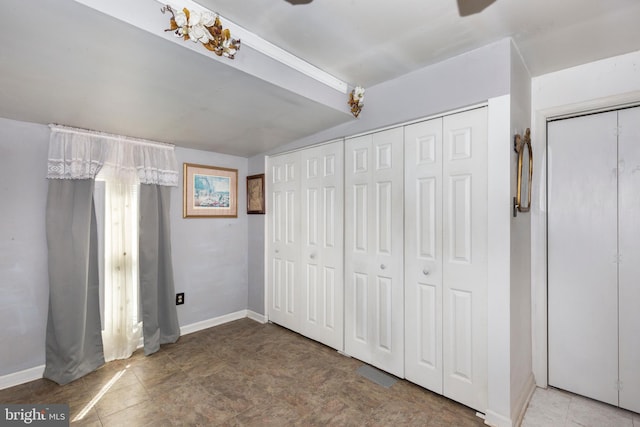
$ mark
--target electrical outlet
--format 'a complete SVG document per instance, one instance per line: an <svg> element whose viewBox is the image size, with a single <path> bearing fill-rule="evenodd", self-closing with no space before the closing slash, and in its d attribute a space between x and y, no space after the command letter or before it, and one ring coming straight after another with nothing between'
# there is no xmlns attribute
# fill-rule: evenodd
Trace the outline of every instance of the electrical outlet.
<svg viewBox="0 0 640 427"><path fill-rule="evenodd" d="M185 300L184 293L177 293L176 296L176 305L180 305L184 304Z"/></svg>

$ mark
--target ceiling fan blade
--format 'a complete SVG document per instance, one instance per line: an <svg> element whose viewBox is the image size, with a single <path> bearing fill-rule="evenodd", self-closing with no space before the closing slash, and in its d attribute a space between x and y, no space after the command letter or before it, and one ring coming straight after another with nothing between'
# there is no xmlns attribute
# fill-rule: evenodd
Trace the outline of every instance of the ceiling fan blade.
<svg viewBox="0 0 640 427"><path fill-rule="evenodd" d="M457 0L458 10L461 17L467 16L479 13L496 1L494 0Z"/></svg>
<svg viewBox="0 0 640 427"><path fill-rule="evenodd" d="M314 0L284 0L287 2L291 4L292 5L299 5L308 4L312 2Z"/></svg>

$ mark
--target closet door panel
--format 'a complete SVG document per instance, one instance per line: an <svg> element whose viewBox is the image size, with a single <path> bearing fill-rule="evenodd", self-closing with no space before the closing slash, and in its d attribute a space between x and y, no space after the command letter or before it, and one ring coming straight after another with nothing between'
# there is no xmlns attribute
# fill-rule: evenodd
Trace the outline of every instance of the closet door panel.
<svg viewBox="0 0 640 427"><path fill-rule="evenodd" d="M299 291L301 278L300 259L300 213L299 202L300 192L299 175L300 171L299 162L299 153L291 153L286 155L276 156L269 159L270 179L268 183L269 204L270 208L267 215L269 226L268 271L267 276L269 292L267 296L268 312L269 319L274 322L298 332L301 331L301 311Z"/></svg>
<svg viewBox="0 0 640 427"><path fill-rule="evenodd" d="M346 223L345 282L348 286L345 298L345 350L348 354L379 367L398 376L404 376L404 340L403 241L403 128L397 128L386 131L351 139L346 142L346 190L345 199Z"/></svg>
<svg viewBox="0 0 640 427"><path fill-rule="evenodd" d="M404 240L403 219L403 172L404 171L403 128L397 128L373 134L374 164L373 182L376 188L372 224L375 228L375 258L373 273L375 277L375 306L377 313L374 329L376 333L376 348L374 364L399 377L404 377L404 289L403 272L404 268L403 257Z"/></svg>
<svg viewBox="0 0 640 427"><path fill-rule="evenodd" d="M619 287L619 372L620 378L619 407L640 413L640 311L638 307L640 300L640 222L640 107L618 111L619 189Z"/></svg>
<svg viewBox="0 0 640 427"><path fill-rule="evenodd" d="M300 153L302 166L301 191L303 198L301 217L301 227L303 234L301 253L303 268L303 278L302 299L304 314L303 334L307 336L339 350L343 350L343 242L343 142L335 142L304 150Z"/></svg>
<svg viewBox="0 0 640 427"><path fill-rule="evenodd" d="M548 305L549 381L550 385L615 405L618 405L618 302L617 157L617 112L608 112L552 122L548 124L549 169L548 174Z"/></svg>
<svg viewBox="0 0 640 427"><path fill-rule="evenodd" d="M443 321L443 364L444 374L443 385L444 395L483 412L487 406L487 202L487 108L482 108L443 117L443 241L442 245Z"/></svg>
<svg viewBox="0 0 640 427"><path fill-rule="evenodd" d="M443 371L442 366L442 118L405 126L405 341L405 378L430 390L442 394Z"/></svg>
<svg viewBox="0 0 640 427"><path fill-rule="evenodd" d="M375 344L374 340L373 315L370 307L374 304L370 289L373 285L373 279L370 271L371 251L369 244L369 215L372 205L372 173L371 169L372 159L372 135L366 135L345 141L345 298L345 353L369 363L373 362Z"/></svg>

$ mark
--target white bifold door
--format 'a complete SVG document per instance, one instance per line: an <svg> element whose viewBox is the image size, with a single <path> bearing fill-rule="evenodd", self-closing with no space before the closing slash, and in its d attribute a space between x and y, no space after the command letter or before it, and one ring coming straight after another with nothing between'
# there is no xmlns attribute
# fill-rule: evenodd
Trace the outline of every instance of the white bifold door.
<svg viewBox="0 0 640 427"><path fill-rule="evenodd" d="M341 141L301 150L302 177L301 182L302 207L301 212L302 239L301 258L302 270L303 334L338 350L343 350L343 300L344 296L343 281L343 193L344 189L343 176L343 145Z"/></svg>
<svg viewBox="0 0 640 427"><path fill-rule="evenodd" d="M268 318L272 321L339 350L343 350L343 186L343 143L338 141L282 155L270 157L268 163L270 181L268 185L269 202L267 206L268 236Z"/></svg>
<svg viewBox="0 0 640 427"><path fill-rule="evenodd" d="M300 220L301 216L300 197L300 152L294 152L268 158L267 203L268 238L267 257L267 291L268 317L270 321L279 324L297 332L302 332L301 281L301 239Z"/></svg>
<svg viewBox="0 0 640 427"><path fill-rule="evenodd" d="M403 128L396 128L349 139L345 143L345 353L400 377L404 377L404 336L403 229Z"/></svg>
<svg viewBox="0 0 640 427"><path fill-rule="evenodd" d="M640 411L640 265L640 107L549 122L548 127L548 299L549 384L570 391L634 411Z"/></svg>
<svg viewBox="0 0 640 427"><path fill-rule="evenodd" d="M487 109L481 108L407 126L405 132L405 377L411 381L483 412L487 406L487 145Z"/></svg>
<svg viewBox="0 0 640 427"><path fill-rule="evenodd" d="M619 406L640 413L640 106L632 109L621 110L618 114L618 126L620 130L618 140L619 162L619 180L618 187L619 223L619 310L618 316L619 326Z"/></svg>

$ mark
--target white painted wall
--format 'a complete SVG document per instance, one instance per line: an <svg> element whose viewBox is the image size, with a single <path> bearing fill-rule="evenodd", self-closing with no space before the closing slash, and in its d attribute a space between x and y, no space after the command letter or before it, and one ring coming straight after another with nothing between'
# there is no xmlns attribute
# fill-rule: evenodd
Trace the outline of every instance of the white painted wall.
<svg viewBox="0 0 640 427"><path fill-rule="evenodd" d="M510 162L510 145L511 133L509 116L511 102L509 94L489 99L488 130L489 134L488 167L488 305L487 315L488 319L488 409L486 413L486 420L490 425L501 426L510 425L510 313L509 309L510 299L510 217L511 213Z"/></svg>
<svg viewBox="0 0 640 427"><path fill-rule="evenodd" d="M516 133L523 134L525 129L530 126L530 78L529 73L516 47L512 44L510 48L509 94L489 99L489 144L488 163L489 195L488 254L489 258L488 281L488 406L486 414L486 423L496 426L516 426L533 389L533 380L531 362L530 270L530 214L520 213L517 218L512 218L512 198L515 194L517 157L513 149L513 138Z"/></svg>
<svg viewBox="0 0 640 427"><path fill-rule="evenodd" d="M532 293L533 369L537 386L547 387L547 310L546 219L546 122L549 118L627 104L640 102L640 51L630 53L536 77L532 81L532 131L535 144L534 184L532 214Z"/></svg>
<svg viewBox="0 0 640 427"><path fill-rule="evenodd" d="M185 292L185 304L178 307L178 317L181 326L207 320L247 308L248 252L246 198L247 158L189 149L176 148L176 155L179 167L182 168L184 162L238 169L238 218L182 218L183 206L183 174L181 170L179 187L172 190L171 222L172 232L172 251L176 292Z"/></svg>
<svg viewBox="0 0 640 427"><path fill-rule="evenodd" d="M9 120L0 118L0 296L0 376L27 369L44 364L44 345L48 304L48 280L47 249L45 229L45 212L47 189L46 179L49 129L45 126Z"/></svg>
<svg viewBox="0 0 640 427"><path fill-rule="evenodd" d="M264 281L265 267L264 262L265 256L265 229L264 227L265 215L248 215L248 238L249 242L247 255L248 261L248 309L257 313L265 314L265 306ZM263 173L265 166L264 157L256 156L248 160L248 175ZM268 199L266 202L266 209L270 208Z"/></svg>
<svg viewBox="0 0 640 427"><path fill-rule="evenodd" d="M0 373L0 377L43 365L45 361L45 335L48 305L47 250L45 228L45 211L47 188L46 178L49 131L47 126L0 118L0 294ZM248 159L207 152L177 148L176 155L181 168L183 162L200 163L238 169L238 219L182 219L182 185L172 190L171 211L172 243L174 273L176 292L185 292L186 303L178 308L180 326L190 325L240 311L247 308L247 254L248 250L245 179Z"/></svg>
<svg viewBox="0 0 640 427"><path fill-rule="evenodd" d="M264 256L265 239L264 232L264 215L248 215L248 241L247 264L251 261L251 267L248 272L247 303L247 308L252 311L264 314L265 310L265 303L264 286L260 286L263 282L265 273Z"/></svg>
<svg viewBox="0 0 640 427"><path fill-rule="evenodd" d="M511 217L510 264L510 379L510 419L515 420L521 415L534 388L532 369L531 342L531 213L518 213L516 218ZM511 197L515 196L517 189L517 155L513 149L513 139L515 134L524 135L526 128L531 128L531 76L516 46L512 43L511 68L511 103L510 107L511 129L509 145L511 170L510 177Z"/></svg>

